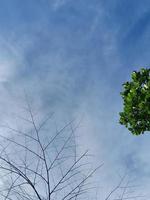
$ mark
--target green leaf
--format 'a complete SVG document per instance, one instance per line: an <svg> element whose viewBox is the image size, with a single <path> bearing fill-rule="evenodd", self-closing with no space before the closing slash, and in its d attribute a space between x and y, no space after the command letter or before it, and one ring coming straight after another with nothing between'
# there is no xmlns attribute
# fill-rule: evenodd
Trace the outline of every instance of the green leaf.
<svg viewBox="0 0 150 200"><path fill-rule="evenodd" d="M123 100L123 111L119 113L120 117L119 123L123 125L125 125L132 134L137 135L143 134L146 131L150 131L150 69L145 68L141 68L141 70L139 71L135 71L131 73L131 81L126 82L122 84L123 86L123 91L119 92Z"/></svg>

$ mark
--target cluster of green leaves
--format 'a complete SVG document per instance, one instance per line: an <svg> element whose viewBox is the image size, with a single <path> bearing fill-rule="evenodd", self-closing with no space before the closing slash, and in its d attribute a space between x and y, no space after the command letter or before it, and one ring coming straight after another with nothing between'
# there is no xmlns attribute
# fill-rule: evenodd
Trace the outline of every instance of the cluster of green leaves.
<svg viewBox="0 0 150 200"><path fill-rule="evenodd" d="M120 93L124 101L123 112L120 112L120 124L125 125L132 134L137 135L143 134L146 131L150 131L150 69L144 68L143 67L140 71L136 71L132 72L131 76L132 80L129 82L125 82L123 85L123 91Z"/></svg>

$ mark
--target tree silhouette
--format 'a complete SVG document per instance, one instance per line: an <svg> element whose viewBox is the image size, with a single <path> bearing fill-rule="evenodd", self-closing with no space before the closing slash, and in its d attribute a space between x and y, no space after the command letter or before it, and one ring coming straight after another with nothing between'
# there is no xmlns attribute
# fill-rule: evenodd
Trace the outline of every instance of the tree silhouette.
<svg viewBox="0 0 150 200"><path fill-rule="evenodd" d="M22 200L58 200L77 200L80 196L85 197L88 190L92 188L89 182L90 178L100 166L98 168L92 169L90 163L86 162L89 155L88 151L83 152L79 156L76 150L77 146L75 140L75 131L79 125L75 125L73 120L58 130L54 134L48 132L50 131L46 126L48 122L52 117L52 114L47 115L45 119L37 123L36 116L33 111L29 102L27 102L27 106L25 109L30 117L27 118L21 117L28 125L26 130L20 130L7 125L2 128L6 128L10 133L6 136L3 134L0 135L1 140L0 145L0 194L1 198L11 200L17 199Z"/></svg>

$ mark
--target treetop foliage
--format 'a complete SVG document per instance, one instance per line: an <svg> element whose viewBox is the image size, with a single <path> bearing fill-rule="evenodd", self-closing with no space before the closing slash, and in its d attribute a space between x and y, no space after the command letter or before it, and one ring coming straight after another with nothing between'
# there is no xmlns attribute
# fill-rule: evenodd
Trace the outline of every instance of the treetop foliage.
<svg viewBox="0 0 150 200"><path fill-rule="evenodd" d="M144 134L145 131L150 131L150 69L146 68L141 68L141 70L139 71L133 71L131 75L131 81L129 82L125 82L123 85L123 91L120 93L123 99L123 111L119 113L120 115L120 124L125 125L132 134L137 135Z"/></svg>

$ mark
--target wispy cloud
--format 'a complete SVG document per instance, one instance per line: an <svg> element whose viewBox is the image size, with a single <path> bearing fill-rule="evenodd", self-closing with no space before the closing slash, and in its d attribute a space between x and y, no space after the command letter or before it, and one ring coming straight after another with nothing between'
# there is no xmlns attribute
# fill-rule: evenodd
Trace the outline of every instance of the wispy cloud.
<svg viewBox="0 0 150 200"><path fill-rule="evenodd" d="M65 6L65 4L70 3L71 0L52 0L54 1L49 1L49 3L53 6L51 7L55 10L57 10L63 6Z"/></svg>

